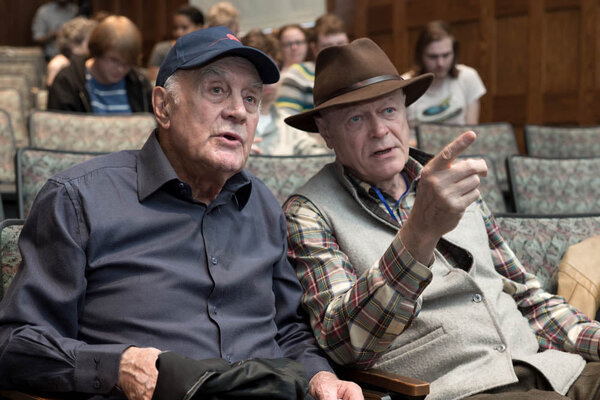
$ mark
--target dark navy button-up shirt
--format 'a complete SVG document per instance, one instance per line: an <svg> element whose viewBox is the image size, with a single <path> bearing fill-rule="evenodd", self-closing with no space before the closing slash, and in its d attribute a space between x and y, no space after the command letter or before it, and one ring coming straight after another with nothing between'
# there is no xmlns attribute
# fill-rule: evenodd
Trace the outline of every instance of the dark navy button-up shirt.
<svg viewBox="0 0 600 400"><path fill-rule="evenodd" d="M153 133L140 151L125 151L99 157L73 167L49 180L39 194L23 228L20 241L23 264L0 305L0 386L31 390L109 393L116 385L121 352L129 346L154 347L198 359L220 357L232 362L253 357L290 357L304 364L309 380L316 371L331 370L298 310L302 290L287 257L285 220L279 204L264 184L245 170L229 179L215 200L208 206L193 200L190 185L179 180Z"/></svg>

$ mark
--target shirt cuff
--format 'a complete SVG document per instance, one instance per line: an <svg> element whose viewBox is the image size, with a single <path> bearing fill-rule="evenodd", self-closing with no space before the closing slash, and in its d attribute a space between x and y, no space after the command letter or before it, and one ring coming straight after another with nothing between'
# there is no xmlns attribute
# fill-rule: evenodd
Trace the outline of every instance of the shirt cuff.
<svg viewBox="0 0 600 400"><path fill-rule="evenodd" d="M79 349L77 353L74 378L75 382L75 390L78 392L88 393L107 394L114 390L117 384L118 380L119 367L122 353L130 345L118 344L112 345L86 345Z"/></svg>
<svg viewBox="0 0 600 400"><path fill-rule="evenodd" d="M384 277L389 284L404 297L416 300L431 281L433 276L429 267L421 263L414 258L404 246L400 238L398 234L396 236L380 260L380 268Z"/></svg>

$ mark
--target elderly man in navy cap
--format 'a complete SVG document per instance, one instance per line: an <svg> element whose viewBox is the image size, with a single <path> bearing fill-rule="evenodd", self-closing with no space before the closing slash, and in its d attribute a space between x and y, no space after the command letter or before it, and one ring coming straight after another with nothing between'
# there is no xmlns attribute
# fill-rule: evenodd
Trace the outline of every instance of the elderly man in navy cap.
<svg viewBox="0 0 600 400"><path fill-rule="evenodd" d="M158 125L141 150L120 152L96 158L51 178L40 192L22 231L20 242L23 264L0 305L0 387L39 392L78 392L93 398L126 397L130 399L179 398L176 393L190 394L216 372L225 373L228 367L248 359L289 360L279 364L266 362L250 372L267 368L271 376L284 375L277 370L280 366L296 378L292 379L297 395L284 398L304 397L307 387L316 399L362 399L360 388L352 383L338 380L318 348L310 330L298 312L302 290L286 257L286 222L278 202L263 183L243 169L250 151L258 118L263 83L277 82L280 72L268 56L255 49L243 46L228 29L219 26L191 33L178 39L161 67L153 94L153 106ZM190 388L177 387L177 378L183 375L195 384ZM225 379L224 394L236 384ZM176 371L161 378L168 365ZM162 394L156 396L162 380ZM212 359L211 363L191 362Z"/></svg>

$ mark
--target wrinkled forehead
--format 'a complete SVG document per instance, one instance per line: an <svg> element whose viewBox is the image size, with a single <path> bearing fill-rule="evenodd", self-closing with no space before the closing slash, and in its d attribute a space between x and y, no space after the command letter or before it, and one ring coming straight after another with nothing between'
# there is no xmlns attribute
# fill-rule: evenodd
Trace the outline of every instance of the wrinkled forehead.
<svg viewBox="0 0 600 400"><path fill-rule="evenodd" d="M248 81L251 86L262 87L263 85L259 74L253 63L243 57L235 56L224 56L226 57L219 58L205 65L197 70L200 78L203 78L211 76L218 76L229 79L235 78Z"/></svg>

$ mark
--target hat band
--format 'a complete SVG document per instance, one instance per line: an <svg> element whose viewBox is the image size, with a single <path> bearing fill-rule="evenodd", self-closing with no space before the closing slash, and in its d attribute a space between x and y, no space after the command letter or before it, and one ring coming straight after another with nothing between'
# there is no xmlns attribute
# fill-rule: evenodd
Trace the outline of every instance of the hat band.
<svg viewBox="0 0 600 400"><path fill-rule="evenodd" d="M325 100L320 102L319 105L334 98L369 85L384 81L393 80L403 80L403 78L397 75L381 75L379 76L373 77L353 84L347 87L340 89L336 91L332 94Z"/></svg>

